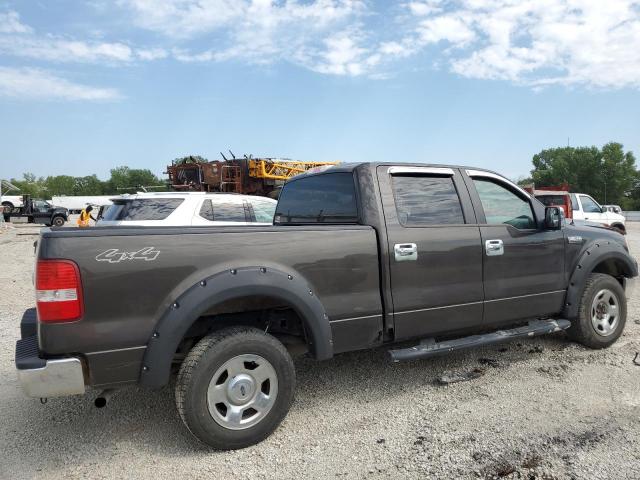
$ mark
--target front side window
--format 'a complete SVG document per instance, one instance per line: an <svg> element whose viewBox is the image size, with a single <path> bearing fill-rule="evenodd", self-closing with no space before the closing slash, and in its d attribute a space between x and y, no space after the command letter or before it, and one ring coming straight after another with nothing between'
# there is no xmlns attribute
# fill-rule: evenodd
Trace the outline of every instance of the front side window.
<svg viewBox="0 0 640 480"><path fill-rule="evenodd" d="M584 212L589 213L601 213L602 211L601 207L590 197L585 195L581 195L580 198Z"/></svg>
<svg viewBox="0 0 640 480"><path fill-rule="evenodd" d="M106 221L130 221L153 220L163 220L169 216L184 200L180 198L147 198L145 199L121 200L115 200L112 206L104 213L103 218Z"/></svg>
<svg viewBox="0 0 640 480"><path fill-rule="evenodd" d="M458 194L454 185L453 178L449 176L432 176L418 175L406 176L392 175L393 191L399 223L404 226L459 224L464 224L464 218L462 208Z"/></svg>
<svg viewBox="0 0 640 480"><path fill-rule="evenodd" d="M579 206L577 200L577 198L575 194L570 194L572 209L573 211L577 211L579 210Z"/></svg>
<svg viewBox="0 0 640 480"><path fill-rule="evenodd" d="M534 216L529 202L503 186L488 180L477 178L472 178L481 201L485 214L487 224L508 224L520 229L531 229L536 228Z"/></svg>
<svg viewBox="0 0 640 480"><path fill-rule="evenodd" d="M213 202L209 199L206 199L202 205L199 214L201 217L211 221L224 222L247 222L243 203L223 202Z"/></svg>
<svg viewBox="0 0 640 480"><path fill-rule="evenodd" d="M289 182L283 188L276 208L275 223L282 224L316 224L320 223L333 224L358 223L358 213L354 179L352 173L344 172L337 173L327 173L300 178Z"/></svg>
<svg viewBox="0 0 640 480"><path fill-rule="evenodd" d="M256 222L267 223L272 223L275 212L276 206L276 202L270 202L265 200L257 199L249 199L249 202L253 210Z"/></svg>

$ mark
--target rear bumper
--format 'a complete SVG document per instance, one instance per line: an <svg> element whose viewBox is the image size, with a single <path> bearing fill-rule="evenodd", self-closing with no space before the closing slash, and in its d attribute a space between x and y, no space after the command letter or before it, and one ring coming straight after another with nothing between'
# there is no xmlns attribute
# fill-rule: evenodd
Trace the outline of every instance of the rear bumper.
<svg viewBox="0 0 640 480"><path fill-rule="evenodd" d="M21 325L22 338L16 342L15 363L19 381L26 395L31 397L42 398L80 394L85 394L85 385L82 364L79 358L75 357L48 359L41 358L39 354L37 333L34 334L34 313L32 309L25 312Z"/></svg>

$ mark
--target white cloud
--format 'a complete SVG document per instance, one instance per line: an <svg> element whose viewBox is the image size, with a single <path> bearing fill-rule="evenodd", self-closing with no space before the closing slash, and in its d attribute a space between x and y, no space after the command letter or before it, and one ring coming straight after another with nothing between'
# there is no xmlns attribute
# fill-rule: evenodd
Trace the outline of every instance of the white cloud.
<svg viewBox="0 0 640 480"><path fill-rule="evenodd" d="M371 0L117 0L117 10L134 26L153 32L154 45L142 47L124 39L86 40L71 38L62 32L47 35L39 34L22 22L18 13L12 10L0 14L0 54L46 62L77 62L104 65L125 65L168 59L179 62L217 62L234 61L262 65L285 62L327 75L385 78L400 70L398 62L424 62L435 68L449 68L452 73L471 78L507 81L536 88L550 84L579 85L604 88L640 87L640 0L408 0L380 7ZM104 1L101 16L113 12L113 4Z"/></svg>
<svg viewBox="0 0 640 480"><path fill-rule="evenodd" d="M74 83L41 69L0 67L0 96L15 98L44 100L48 99L105 101L116 100L123 97L117 90L110 88L100 88Z"/></svg>
<svg viewBox="0 0 640 480"><path fill-rule="evenodd" d="M88 42L64 39L47 36L41 37L32 35L22 36L0 36L0 54L30 58L44 61L65 62L87 62L91 63L102 62L128 62L132 60L133 54L132 50L128 45L121 43L95 42Z"/></svg>
<svg viewBox="0 0 640 480"><path fill-rule="evenodd" d="M535 86L554 84L579 84L604 88L640 87L640 1L636 0L484 0L454 0L449 2L446 11L418 11L408 6L415 18L412 40L415 44L445 41L450 47L439 54L448 59L452 72L471 78L497 79Z"/></svg>
<svg viewBox="0 0 640 480"><path fill-rule="evenodd" d="M11 10L4 12L0 12L0 33L29 33L33 30L30 27L21 23L18 12Z"/></svg>
<svg viewBox="0 0 640 480"><path fill-rule="evenodd" d="M310 66L317 72L338 75L346 75L357 76L363 74L366 68L363 62L367 50L359 46L357 42L349 32L342 32L325 40L326 49L319 54L320 59Z"/></svg>
<svg viewBox="0 0 640 480"><path fill-rule="evenodd" d="M150 61L167 58L169 54L165 49L159 48L151 48L149 49L138 49L134 52L138 58L145 61Z"/></svg>
<svg viewBox="0 0 640 480"><path fill-rule="evenodd" d="M293 22L301 22L301 26L313 29L331 24L344 19L365 8L364 0L316 0L309 2L290 0L284 2L268 0L118 0L119 5L130 9L133 13L136 24L146 29L179 38L187 38L221 29L235 29L250 24L266 30L272 30ZM261 32L251 32L257 35Z"/></svg>

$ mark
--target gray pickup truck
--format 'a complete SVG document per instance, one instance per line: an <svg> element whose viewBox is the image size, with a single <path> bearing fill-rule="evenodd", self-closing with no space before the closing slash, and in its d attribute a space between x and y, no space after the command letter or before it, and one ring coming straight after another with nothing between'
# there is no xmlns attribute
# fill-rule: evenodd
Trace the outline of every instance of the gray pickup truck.
<svg viewBox="0 0 640 480"><path fill-rule="evenodd" d="M493 172L473 168L416 164L362 164L339 166L295 177L283 187L272 226L220 227L125 227L44 229L38 244L35 283L37 308L25 311L16 348L16 366L21 384L28 395L41 398L85 393L87 387L110 390L132 384L153 388L165 386L176 371L175 399L178 412L188 429L201 441L218 449L237 449L262 441L279 425L292 404L295 385L294 354L305 353L318 360L328 360L338 353L389 345L391 361L416 360L464 348L566 330L568 337L590 348L608 347L621 336L627 316L626 292L639 272L622 235L607 229L567 224L558 208L544 206L515 184Z"/></svg>

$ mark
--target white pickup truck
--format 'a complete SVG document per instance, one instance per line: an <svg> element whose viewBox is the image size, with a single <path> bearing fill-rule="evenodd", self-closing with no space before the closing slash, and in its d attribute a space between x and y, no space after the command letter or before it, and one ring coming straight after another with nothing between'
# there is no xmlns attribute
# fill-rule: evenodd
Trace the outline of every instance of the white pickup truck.
<svg viewBox="0 0 640 480"><path fill-rule="evenodd" d="M620 231L622 233L626 233L625 221L625 217L600 206L591 196L581 193L571 193L572 214L574 220L585 221L592 223L596 223L605 224Z"/></svg>
<svg viewBox="0 0 640 480"><path fill-rule="evenodd" d="M23 206L23 199L22 195L2 195L0 198L0 205L2 205L2 212L7 214L14 210L14 209L19 208Z"/></svg>

